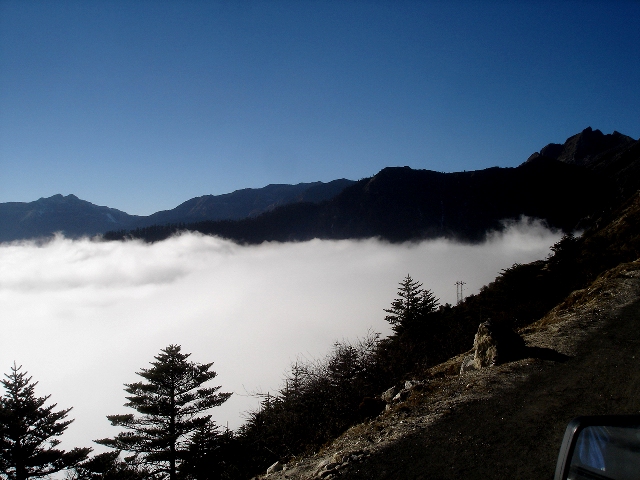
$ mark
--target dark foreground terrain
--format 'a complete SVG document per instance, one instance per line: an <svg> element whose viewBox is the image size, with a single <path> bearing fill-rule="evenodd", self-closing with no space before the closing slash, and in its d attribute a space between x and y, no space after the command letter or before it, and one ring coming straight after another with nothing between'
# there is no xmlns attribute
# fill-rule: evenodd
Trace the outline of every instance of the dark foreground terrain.
<svg viewBox="0 0 640 480"><path fill-rule="evenodd" d="M458 375L463 356L459 356L430 370L407 399L373 420L353 427L333 443L314 456L290 462L283 471L271 473L267 478L424 479L553 479L558 451L566 425L574 416L596 414L640 413L640 261L619 266L599 277L589 288L575 292L542 319L521 332L527 343L530 358Z"/></svg>

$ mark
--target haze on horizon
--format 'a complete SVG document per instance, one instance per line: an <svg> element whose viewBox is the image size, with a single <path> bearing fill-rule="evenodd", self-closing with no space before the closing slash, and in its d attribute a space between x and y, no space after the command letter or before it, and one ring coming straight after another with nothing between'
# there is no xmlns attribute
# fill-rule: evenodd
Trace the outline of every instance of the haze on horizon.
<svg viewBox="0 0 640 480"><path fill-rule="evenodd" d="M60 193L141 216L171 208L193 197L275 184L367 178L387 166L407 166L442 171L474 170L495 166L515 166L550 142L560 143L589 126L610 134L614 129L637 139L640 135L640 28L640 2L578 1L496 2L452 1L302 2L290 0L229 2L223 1L156 2L22 1L0 0L0 202L30 201Z"/></svg>
<svg viewBox="0 0 640 480"><path fill-rule="evenodd" d="M2 334L0 338L0 373L8 373L14 361L38 381L36 395L49 395L58 408L74 407L69 417L76 420L62 437L63 447L94 446L91 440L115 434L105 415L127 412L123 384L138 381L135 372L147 367L161 348L178 343L198 362L214 362L215 384L235 394L226 404L211 411L217 423L235 429L243 422L243 413L257 406L257 399L249 394L277 391L290 365L298 359L314 360L326 356L335 341L354 341L372 331L387 335L391 332L382 312L396 296L397 284L409 273L444 302L455 303L455 281L466 281L465 295L475 293L513 263L545 258L560 235L535 222L524 221L513 225L503 233L491 235L483 245L469 245L440 240L395 245L375 240L314 241L297 243L266 243L256 246L241 246L222 239L187 233L152 245L139 242L103 242L57 238L46 244L30 242L0 244L0 302L3 306Z"/></svg>

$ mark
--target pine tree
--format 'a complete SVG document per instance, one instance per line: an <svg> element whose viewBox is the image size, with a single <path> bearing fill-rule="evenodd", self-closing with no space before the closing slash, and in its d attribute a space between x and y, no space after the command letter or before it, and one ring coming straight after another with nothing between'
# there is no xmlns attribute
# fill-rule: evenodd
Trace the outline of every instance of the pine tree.
<svg viewBox="0 0 640 480"><path fill-rule="evenodd" d="M61 441L55 437L60 436L74 420L65 420L71 408L54 412L55 404L44 406L50 396L35 397L36 382L31 383L32 377L28 377L26 372L21 372L14 362L10 375L5 374L6 379L1 381L7 393L0 399L0 467L6 479L13 480L25 480L29 478L45 476L74 466L86 458L91 450L90 448L75 448L68 452L56 448Z"/></svg>
<svg viewBox="0 0 640 480"><path fill-rule="evenodd" d="M399 283L398 297L393 301L390 309L384 309L389 315L385 316L385 320L391 324L392 328L396 334L400 334L412 329L418 327L428 314L434 312L438 307L438 301L430 290L426 289L422 289L422 284L415 280L408 274L403 281Z"/></svg>
<svg viewBox="0 0 640 480"><path fill-rule="evenodd" d="M125 406L133 408L142 415L136 417L132 414L106 416L113 426L122 427L127 430L110 439L96 440L97 443L133 453L127 460L145 465L156 473L176 480L178 468L187 453L191 437L211 421L211 415L200 415L210 408L221 405L230 397L231 393L216 393L221 387L201 388L204 383L216 377L216 372L209 370L214 363L200 364L188 361L189 354L182 354L180 345L170 345L153 358L157 360L151 363L152 367L136 373L147 381L125 384L128 402Z"/></svg>

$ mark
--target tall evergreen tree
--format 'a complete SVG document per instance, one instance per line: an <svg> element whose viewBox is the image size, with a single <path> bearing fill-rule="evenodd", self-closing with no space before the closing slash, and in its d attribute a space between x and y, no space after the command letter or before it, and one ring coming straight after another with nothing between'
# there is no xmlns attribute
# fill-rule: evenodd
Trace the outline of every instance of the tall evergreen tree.
<svg viewBox="0 0 640 480"><path fill-rule="evenodd" d="M397 293L399 297L393 301L390 309L384 309L389 315L385 316L385 320L391 324L392 328L396 334L400 334L419 326L428 314L436 311L438 307L438 301L432 292L427 289L423 289L421 283L413 280L409 273L403 281L399 283L399 288Z"/></svg>
<svg viewBox="0 0 640 480"><path fill-rule="evenodd" d="M35 397L36 382L31 383L32 377L28 377L26 372L20 372L20 368L14 363L10 373L1 382L7 392L0 400L0 467L5 479L14 480L24 480L35 477L42 477L74 466L86 458L91 450L90 448L76 448L68 452L56 448L60 441L57 437L61 435L73 420L65 420L71 408L54 412L55 404L44 406L50 396Z"/></svg>
<svg viewBox="0 0 640 480"><path fill-rule="evenodd" d="M113 425L126 429L113 438L97 440L97 443L133 453L129 460L147 466L160 475L167 476L172 480L176 480L178 468L187 454L191 437L211 422L211 415L201 415L210 408L221 405L230 397L231 393L217 393L221 386L205 388L201 385L217 376L216 372L209 370L214 363L200 364L188 361L189 354L182 354L180 345L170 345L153 358L157 360L151 363L152 367L136 373L146 381L125 385L125 390L130 396L125 397L130 401L124 405L138 410L141 415L136 417L132 414L106 416Z"/></svg>

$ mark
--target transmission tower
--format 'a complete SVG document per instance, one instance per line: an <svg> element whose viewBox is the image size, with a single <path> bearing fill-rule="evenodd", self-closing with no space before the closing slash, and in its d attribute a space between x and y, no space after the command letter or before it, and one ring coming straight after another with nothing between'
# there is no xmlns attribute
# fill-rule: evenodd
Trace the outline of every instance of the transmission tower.
<svg viewBox="0 0 640 480"><path fill-rule="evenodd" d="M454 284L456 285L457 303L459 305L464 299L463 290L463 286L467 284L466 283L462 281L458 281Z"/></svg>

